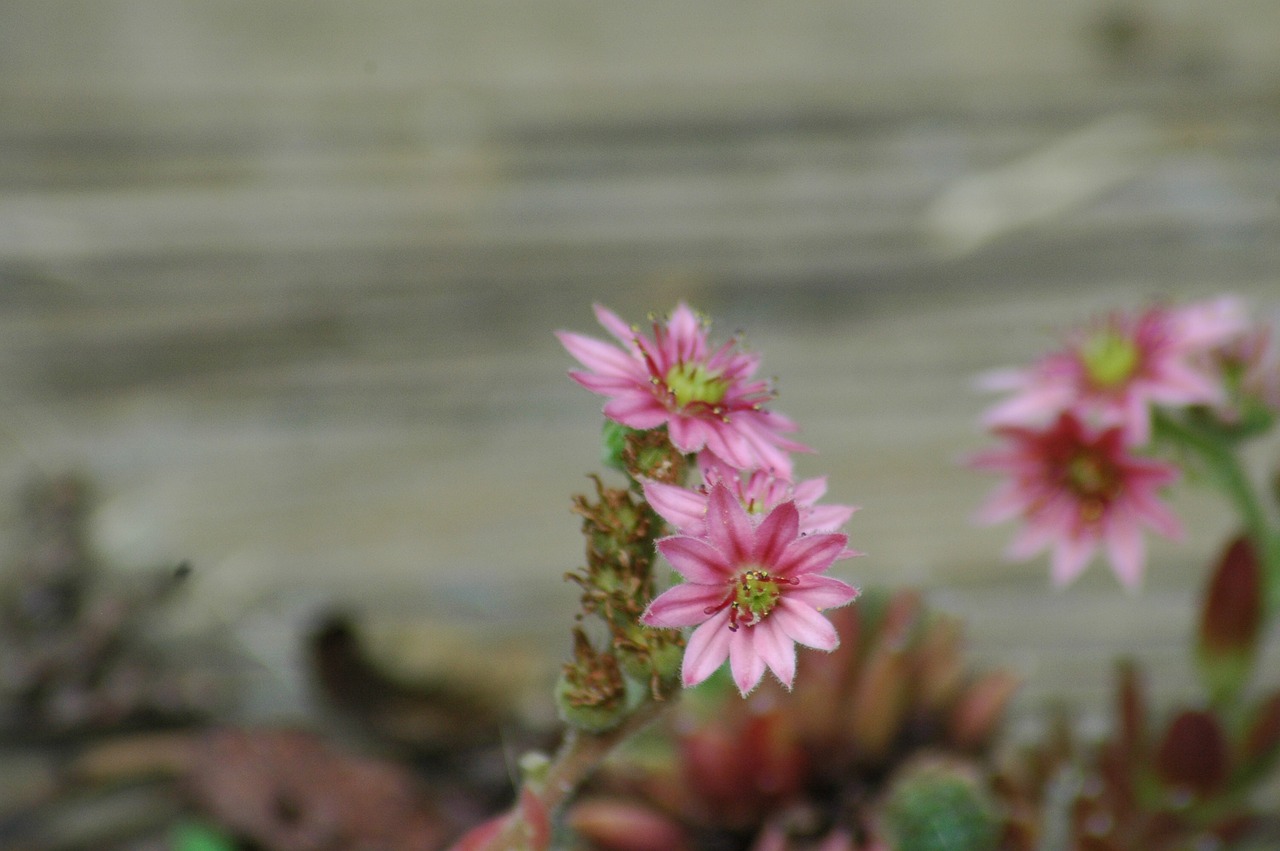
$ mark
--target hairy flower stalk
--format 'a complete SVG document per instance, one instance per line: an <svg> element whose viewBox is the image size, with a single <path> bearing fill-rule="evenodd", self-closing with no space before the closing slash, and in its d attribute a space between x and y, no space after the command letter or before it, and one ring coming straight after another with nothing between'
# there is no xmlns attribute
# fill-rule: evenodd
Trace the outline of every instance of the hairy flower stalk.
<svg viewBox="0 0 1280 851"><path fill-rule="evenodd" d="M555 756L525 776L516 806L508 813L476 828L455 844L453 851L538 851L550 846L550 825L578 787L612 749L652 721L679 686L677 675L685 641L678 633L647 629L639 618L653 594L654 540L665 529L662 521L639 496L638 474L681 478L687 462L660 431L623 433L616 457L632 483L630 488L611 488L595 477L595 500L580 495L573 499L574 511L581 516L587 565L565 576L581 586L581 619L591 615L602 620L607 636L603 646L595 646L581 627L573 629L574 658L565 665L556 690L556 702L566 726L565 738Z"/></svg>
<svg viewBox="0 0 1280 851"><path fill-rule="evenodd" d="M671 686L683 647L681 636L661 633L645 628L639 619L654 593L653 570L654 542L663 523L642 500L638 500L630 489L606 488L597 478L597 502L591 502L581 496L574 498L574 510L583 517L583 533L587 540L585 569L565 575L582 588L581 602L583 614L596 615L605 622L610 637L609 652L630 676L648 682L655 699L661 699Z"/></svg>

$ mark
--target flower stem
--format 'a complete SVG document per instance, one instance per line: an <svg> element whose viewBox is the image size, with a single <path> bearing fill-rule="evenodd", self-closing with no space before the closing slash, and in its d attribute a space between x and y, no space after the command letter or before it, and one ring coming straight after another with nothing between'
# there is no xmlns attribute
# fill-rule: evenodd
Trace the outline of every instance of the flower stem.
<svg viewBox="0 0 1280 851"><path fill-rule="evenodd" d="M1213 482L1235 508L1247 534L1252 540L1263 562L1266 587L1267 612L1273 617L1280 609L1280 536L1272 532L1265 510L1230 440L1216 432L1212 427L1162 413L1156 413L1155 424L1157 431L1175 443L1195 453L1201 459Z"/></svg>
<svg viewBox="0 0 1280 851"><path fill-rule="evenodd" d="M559 750L537 781L525 780L525 786L533 795L553 824L581 785L598 767L613 749L652 722L672 701L647 698L616 727L598 734L572 728L568 730ZM530 851L529 828L524 819L524 808L518 803L513 809L503 828L481 851Z"/></svg>

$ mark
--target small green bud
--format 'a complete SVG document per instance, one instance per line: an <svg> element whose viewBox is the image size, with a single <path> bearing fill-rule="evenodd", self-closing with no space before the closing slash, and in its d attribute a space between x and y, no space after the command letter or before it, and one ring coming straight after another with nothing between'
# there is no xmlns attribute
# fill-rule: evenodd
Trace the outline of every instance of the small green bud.
<svg viewBox="0 0 1280 851"><path fill-rule="evenodd" d="M623 454L626 447L628 434L638 433L635 430L607 418L603 423L601 459L605 466L625 472L625 465L623 461Z"/></svg>
<svg viewBox="0 0 1280 851"><path fill-rule="evenodd" d="M616 727L626 715L626 708L623 700L608 700L595 703L583 701L580 687L567 676L562 675L556 686L555 696L559 717L569 726L591 733L601 733Z"/></svg>
<svg viewBox="0 0 1280 851"><path fill-rule="evenodd" d="M555 698L559 714L565 723L590 733L600 733L617 726L628 713L626 683L616 657L607 651L598 651L591 645L582 629L574 629L574 660L565 665L555 690Z"/></svg>
<svg viewBox="0 0 1280 851"><path fill-rule="evenodd" d="M627 438L627 445L621 457L626 472L634 479L648 479L671 484L683 484L689 464L689 458L672 445L665 427L651 430L632 432Z"/></svg>
<svg viewBox="0 0 1280 851"><path fill-rule="evenodd" d="M641 626L638 634L630 635L625 645L618 650L618 657L623 671L628 677L638 681L648 683L656 678L658 685L665 690L678 684L685 648L685 640L678 631L653 629ZM627 645L637 648L631 650Z"/></svg>
<svg viewBox="0 0 1280 851"><path fill-rule="evenodd" d="M529 751L520 756L518 763L522 779L526 782L538 785L544 783L551 763L550 757L545 753L538 751Z"/></svg>

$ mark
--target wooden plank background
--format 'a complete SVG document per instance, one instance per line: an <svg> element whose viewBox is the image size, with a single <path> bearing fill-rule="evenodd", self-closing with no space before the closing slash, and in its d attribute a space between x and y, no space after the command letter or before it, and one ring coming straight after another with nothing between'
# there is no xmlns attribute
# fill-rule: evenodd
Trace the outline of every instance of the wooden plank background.
<svg viewBox="0 0 1280 851"><path fill-rule="evenodd" d="M961 50L942 26L896 17L885 4L802 3L805 13L772 31L781 4L754 3L744 32L717 36L711 11L680 34L659 24L658 10L593 17L595 35L524 12L511 21L440 5L420 29L450 48L413 64L409 4L375 4L395 14L342 35L340 4L322 4L309 24L290 3L259 4L243 21L213 3L192 4L163 31L155 3L8 3L0 101L0 487L11 494L32 471L86 470L102 495L93 530L108 557L125 567L192 559L195 591L179 619L193 631L221 624L262 664L255 710L274 715L303 705L294 643L308 616L337 600L379 622L386 646L411 635L547 640L549 665L563 652L574 593L559 577L581 559L569 498L597 467L598 400L571 384L553 329L595 331L589 305L597 299L636 319L686 298L714 316L720 332L745 329L817 455L799 461L802 475L829 474L831 500L861 504L849 532L868 556L839 569L855 583L927 586L940 606L969 617L976 654L1027 673L1026 707L1062 693L1089 709L1101 705L1112 655L1133 651L1151 662L1160 694L1186 693L1191 594L1230 523L1213 499L1187 492L1176 499L1194 534L1183 548L1156 542L1146 589L1126 596L1100 566L1068 592L1049 591L1044 561L1008 566L999 559L1010 529L976 530L968 520L990 484L957 463L981 444L974 374L1034 356L1066 325L1114 307L1234 290L1275 311L1280 288L1280 90L1272 3L1238 1L1207 36L1193 26L1210 8L1159 9L1106 54L1104 20L1082 4L1034 4L1044 17L985 3ZM387 651L420 668L446 665L459 644L434 637ZM624 49L627 27L653 37L656 50ZM466 45L492 50L500 65L482 70ZM839 50L841 32L863 48L861 65ZM1277 461L1276 445L1257 449L1259 470Z"/></svg>

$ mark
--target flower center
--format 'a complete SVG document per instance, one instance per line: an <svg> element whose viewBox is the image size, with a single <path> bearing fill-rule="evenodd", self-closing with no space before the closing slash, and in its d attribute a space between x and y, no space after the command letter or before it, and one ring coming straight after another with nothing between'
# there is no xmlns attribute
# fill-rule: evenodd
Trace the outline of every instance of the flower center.
<svg viewBox="0 0 1280 851"><path fill-rule="evenodd" d="M710 615L729 607L729 631L737 631L740 626L755 626L775 608L782 595L780 584L798 584L798 580L775 577L763 570L751 569L739 575L732 583L732 590L720 604L706 608L703 612Z"/></svg>
<svg viewBox="0 0 1280 851"><path fill-rule="evenodd" d="M1139 364L1140 354L1138 346L1128 337L1106 329L1090 337L1080 348L1080 355L1089 379L1096 386L1102 389L1111 389L1123 384L1133 376Z"/></svg>
<svg viewBox="0 0 1280 851"><path fill-rule="evenodd" d="M683 408L691 404L698 403L709 405L716 405L724 399L730 383L699 363L678 363L669 370L664 378L664 383L673 396L678 407Z"/></svg>
<svg viewBox="0 0 1280 851"><path fill-rule="evenodd" d="M1081 452L1072 457L1068 462L1065 470L1066 486L1079 500L1081 518L1090 522L1100 519L1106 507L1114 498L1120 486L1120 477L1115 467L1095 454Z"/></svg>

